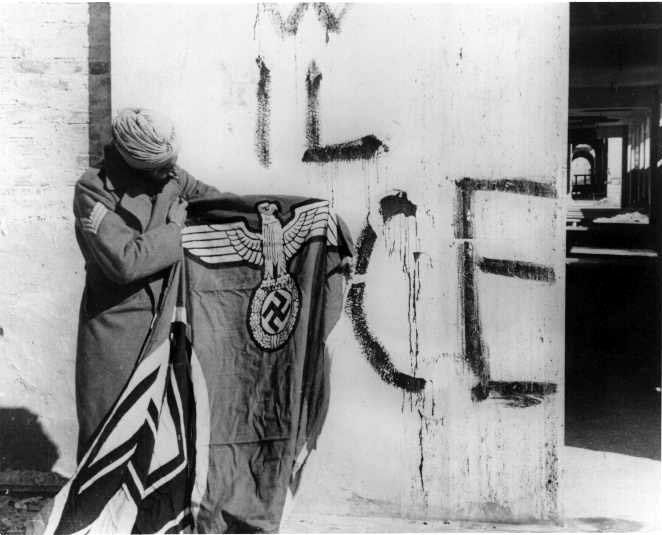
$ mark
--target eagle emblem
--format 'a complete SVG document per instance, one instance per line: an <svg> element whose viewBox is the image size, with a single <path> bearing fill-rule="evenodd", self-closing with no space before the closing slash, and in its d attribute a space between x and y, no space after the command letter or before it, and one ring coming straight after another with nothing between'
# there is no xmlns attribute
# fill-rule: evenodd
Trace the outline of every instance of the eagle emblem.
<svg viewBox="0 0 662 535"><path fill-rule="evenodd" d="M244 221L190 226L183 230L183 245L187 252L207 265L246 264L261 268L262 280L251 296L247 321L252 338L260 348L266 351L274 351L284 346L293 332L298 321L301 299L301 292L295 280L288 271L288 262L298 253L305 243L314 238L325 238L328 246L337 246L337 219L330 213L328 201L313 201L296 207L291 220L283 225L278 216L279 206L276 202L265 200L256 205L261 227L260 233L250 230Z"/></svg>

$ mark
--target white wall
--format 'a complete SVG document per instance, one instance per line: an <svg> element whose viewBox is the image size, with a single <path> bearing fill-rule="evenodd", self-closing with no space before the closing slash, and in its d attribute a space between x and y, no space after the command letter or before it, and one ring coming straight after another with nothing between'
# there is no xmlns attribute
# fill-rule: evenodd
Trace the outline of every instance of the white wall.
<svg viewBox="0 0 662 535"><path fill-rule="evenodd" d="M76 433L73 372L78 305L83 283L83 262L75 242L72 208L73 184L87 167L88 155L87 31L88 15L86 4L1 4L0 9L0 151L3 170L0 180L0 328L0 356L4 371L0 376L0 410L25 409L39 417L39 423L48 437L59 449L60 457L54 469L66 472L72 470Z"/></svg>
<svg viewBox="0 0 662 535"><path fill-rule="evenodd" d="M513 408L495 398L473 403L469 391L476 381L463 356L458 250L463 244L454 234L456 180L467 176L482 180L515 177L554 183L563 192L566 142L568 13L565 4L524 7L353 5L342 18L339 33L324 33L311 7L304 16L295 35L279 35L269 14L249 5L159 6L115 4L111 7L112 108L145 104L170 114L178 121L185 144L180 162L199 178L234 193L289 193L331 198L356 237L368 216L379 236L366 278L366 311L370 326L400 369L410 374L417 359L417 375L429 379L423 394L411 396L382 381L364 358L346 315L329 340L333 360L331 409L317 449L308 466L293 512L405 514L409 516L518 520L556 515L557 446L562 438L563 352L563 219L558 201L497 192L477 192L474 203L475 249L479 255L546 264L556 270L554 284L476 273L483 331L493 380L553 382L559 392L528 408ZM3 306L1 346L10 370L0 379L3 405L25 405L36 413L62 454L56 468L65 471L73 468L75 429L73 374L76 317L83 276L70 213L71 185L86 166L86 6L3 8L5 27L31 28L29 46L21 44L22 34L2 32L3 68L16 68L14 55L67 57L39 76L3 77L2 107L24 110L30 140L12 141L20 127L3 118L3 141L11 171L2 183L0 252L3 258L0 287ZM306 69L313 58L323 75L320 92L321 144L335 143L374 133L391 149L368 161L305 164ZM259 54L271 70L271 167L261 167L254 150ZM395 188L403 189L418 207L416 220L399 215L384 228L378 213L379 200ZM412 354L408 346L418 332L419 353ZM53 12L59 25L42 25ZM280 8L285 20L293 5ZM408 303L416 308L417 318L410 317Z"/></svg>
<svg viewBox="0 0 662 535"><path fill-rule="evenodd" d="M556 283L548 284L484 274L477 275L484 336L494 380L550 381L559 384L559 392L534 407L515 409L493 400L472 403L469 392L475 380L462 358L456 240L453 229L455 180L466 176L481 179L517 177L556 183L563 192L567 105L567 5L550 5L504 9L454 5L442 6L353 5L343 16L339 33L326 33L310 7L294 35L279 33L270 12L255 6L117 6L112 6L112 108L146 104L163 110L178 119L185 142L180 162L199 178L236 193L289 193L329 197L357 236L370 210L379 238L367 276L367 312L370 324L400 369L411 372L410 327L419 333L418 375L430 379L423 395L411 396L381 381L363 356L345 316L332 336L333 374L330 413L316 453L309 466L294 511L349 513L376 511L430 517L521 519L556 515L556 448L562 436L563 320L563 221L557 201L495 192L477 192L475 204L476 249L481 255L549 264L556 270ZM305 164L306 70L313 59L322 73L319 114L322 145L374 134L391 150L369 161ZM271 167L262 168L254 151L259 55L271 70ZM377 212L378 200L395 187L406 191L419 210L416 222L398 216L383 230ZM408 319L409 285L403 271L419 276L418 321ZM284 21L294 6L277 7ZM413 251L423 252L415 266Z"/></svg>

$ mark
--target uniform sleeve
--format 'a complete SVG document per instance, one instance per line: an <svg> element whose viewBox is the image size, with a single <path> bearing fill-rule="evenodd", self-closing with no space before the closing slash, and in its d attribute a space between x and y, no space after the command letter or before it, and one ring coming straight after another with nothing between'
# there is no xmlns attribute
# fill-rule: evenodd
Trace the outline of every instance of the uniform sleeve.
<svg viewBox="0 0 662 535"><path fill-rule="evenodd" d="M180 195L185 201L193 201L208 198L215 198L221 196L221 193L214 187L206 184L196 179L183 169L179 168L177 172L182 184L182 189Z"/></svg>
<svg viewBox="0 0 662 535"><path fill-rule="evenodd" d="M94 260L108 278L119 284L127 284L133 281L153 274L177 262L182 257L181 236L181 229L176 223L169 223L158 227L137 236L134 230L114 211L112 201L102 193L78 184L75 191L74 202L74 212L79 233Z"/></svg>

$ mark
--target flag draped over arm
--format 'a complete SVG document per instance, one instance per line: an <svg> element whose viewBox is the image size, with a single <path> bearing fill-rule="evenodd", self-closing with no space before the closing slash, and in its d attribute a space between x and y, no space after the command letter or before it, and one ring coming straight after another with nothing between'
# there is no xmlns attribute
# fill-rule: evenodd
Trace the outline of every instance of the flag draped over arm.
<svg viewBox="0 0 662 535"><path fill-rule="evenodd" d="M351 255L351 244L341 222L324 200L276 196L231 197L191 203L189 220L183 232L184 260L172 267L162 302L128 383L94 435L72 479L56 496L45 533L145 533L190 531L209 532L277 532L288 488L295 489L298 473L319 434L328 402L328 367L323 343L342 310L342 265Z"/></svg>

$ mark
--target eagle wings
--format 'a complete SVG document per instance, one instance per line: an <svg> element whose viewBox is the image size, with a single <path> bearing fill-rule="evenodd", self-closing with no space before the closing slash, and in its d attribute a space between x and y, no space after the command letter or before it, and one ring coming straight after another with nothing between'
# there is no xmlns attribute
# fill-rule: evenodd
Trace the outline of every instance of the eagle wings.
<svg viewBox="0 0 662 535"><path fill-rule="evenodd" d="M251 231L242 220L228 223L199 225L187 227L183 230L183 246L191 254L208 264L217 264L245 262L261 268L265 264L264 237L264 220L260 233ZM315 201L295 208L293 217L282 229L282 253L287 262L298 252L305 242L315 237L326 237L328 245L337 245L337 222L334 214L330 213L328 201Z"/></svg>

